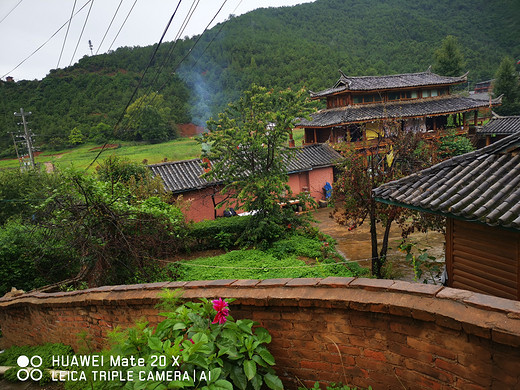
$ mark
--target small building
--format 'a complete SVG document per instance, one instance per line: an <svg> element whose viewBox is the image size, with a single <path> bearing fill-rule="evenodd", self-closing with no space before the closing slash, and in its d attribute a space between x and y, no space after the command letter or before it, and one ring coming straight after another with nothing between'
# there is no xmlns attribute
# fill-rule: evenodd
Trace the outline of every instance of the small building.
<svg viewBox="0 0 520 390"><path fill-rule="evenodd" d="M333 87L316 93L310 91L311 99L325 99L327 107L312 115L310 120L302 120L297 127L305 128L304 144L321 143L325 142L334 143L345 141L352 142L366 142L384 135L389 122L408 130L425 133L438 133L449 127L457 128L459 132L468 132L471 125L475 126L478 121L478 111L500 103L500 99L489 101L451 94L451 86L467 83L467 74L457 77L442 76L432 73L429 68L426 72L379 76L350 77L341 72L341 76Z"/></svg>
<svg viewBox="0 0 520 390"><path fill-rule="evenodd" d="M225 209L217 206L226 201L226 195L221 194L222 182L210 182L201 177L204 172L201 159L187 160L148 165L155 176L160 176L166 190L190 202L190 206L187 212L187 219L195 221L210 220L223 216ZM324 188L327 183L332 183L334 178L333 173L333 166L343 157L328 145L320 144L298 148L293 158L287 162L287 170L289 177L289 185L294 195L303 192L308 192L317 202L324 198Z"/></svg>
<svg viewBox="0 0 520 390"><path fill-rule="evenodd" d="M385 184L374 190L375 199L385 203L446 216L446 265L448 286L520 301L520 131L481 149L452 158L399 180Z"/></svg>
<svg viewBox="0 0 520 390"><path fill-rule="evenodd" d="M520 131L520 116L500 116L496 115L485 125L477 129L476 133L477 137L477 148L481 148L506 137L512 134Z"/></svg>

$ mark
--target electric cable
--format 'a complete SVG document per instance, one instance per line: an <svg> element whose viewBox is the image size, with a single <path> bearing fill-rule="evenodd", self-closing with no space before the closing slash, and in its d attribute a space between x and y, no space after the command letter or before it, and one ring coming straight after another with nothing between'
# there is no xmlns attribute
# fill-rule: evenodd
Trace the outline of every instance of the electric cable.
<svg viewBox="0 0 520 390"><path fill-rule="evenodd" d="M119 35L122 29L126 23L138 0L135 0L125 18L117 33L109 47L107 51L108 52L110 51L112 47Z"/></svg>
<svg viewBox="0 0 520 390"><path fill-rule="evenodd" d="M21 0L4 16L0 21L1 24L22 2L24 0Z"/></svg>
<svg viewBox="0 0 520 390"><path fill-rule="evenodd" d="M122 4L123 0L120 0L119 4L116 10L108 27L101 41L95 54L97 55L108 33L115 19Z"/></svg>
<svg viewBox="0 0 520 390"><path fill-rule="evenodd" d="M68 19L59 29L52 34L50 38L49 38L28 56L12 69L8 72L1 76L0 78L4 78L5 77L18 68L24 63L41 49L68 24ZM73 15L75 16L84 9L87 5L93 1L94 0L89 0Z"/></svg>
<svg viewBox="0 0 520 390"><path fill-rule="evenodd" d="M84 23L77 43L73 54L69 65L70 66L72 65L74 58L75 55L80 42L86 26L89 16L91 12L92 7L94 3L94 0L92 0Z"/></svg>
<svg viewBox="0 0 520 390"><path fill-rule="evenodd" d="M209 27L221 11L228 0L225 0L217 12L206 26L203 32L199 36L194 44L183 58L177 64L171 74L175 74L178 69L182 63L191 53ZM218 35L226 23L224 21L221 26L217 33L209 43L203 51L201 55L195 62L191 69L193 69L195 65ZM127 125L124 130L127 130L129 125L136 120L135 116L140 115L138 110L140 107L139 105L135 115L130 117L127 122ZM169 52L167 57L167 61L168 61L178 41L178 38L172 47ZM168 82L166 82L157 89L157 93L159 92L166 86ZM235 8L233 12L235 12L238 7L243 2L241 0ZM157 95L157 94L152 97L149 103L150 104L152 103ZM161 72L164 66L164 62L161 68ZM181 31L178 35L182 34ZM158 77L158 74L154 81ZM151 87L148 88L151 89Z"/></svg>
<svg viewBox="0 0 520 390"><path fill-rule="evenodd" d="M61 50L57 64L56 68L59 68L59 64L62 57L62 56L67 39L70 28L71 23L74 13L75 8L76 6L77 0L74 0L74 2L70 18L68 23L66 32Z"/></svg>
<svg viewBox="0 0 520 390"><path fill-rule="evenodd" d="M114 132L117 128L117 127L121 122L127 109L133 100L148 70L151 66L159 48L170 26L177 11L178 7L177 7L174 12L170 18L160 39L157 45L150 58L149 62L144 70L142 75L130 98L127 103L114 127ZM104 150L107 144L106 142L93 160L86 169L87 171L91 167Z"/></svg>

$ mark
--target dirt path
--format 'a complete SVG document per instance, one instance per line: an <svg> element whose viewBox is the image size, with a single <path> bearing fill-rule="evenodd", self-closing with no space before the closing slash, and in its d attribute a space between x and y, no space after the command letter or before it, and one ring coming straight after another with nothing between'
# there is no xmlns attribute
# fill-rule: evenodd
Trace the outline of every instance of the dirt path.
<svg viewBox="0 0 520 390"><path fill-rule="evenodd" d="M317 210L313 215L317 222L316 224L322 232L329 235L337 241L337 249L346 259L353 260L357 262L364 267L370 268L371 246L369 227L368 223L350 231L344 226L337 224L330 216L332 208L323 208ZM405 260L405 254L399 251L397 248L401 240L401 230L396 226L392 226L389 244L388 258L392 265L392 273L395 274L394 279L413 281L414 275L412 267ZM431 232L427 233L415 233L410 236L410 240L416 242L419 248L427 248L430 255L435 256L438 260L442 260L441 265L441 269L444 265L444 235L436 232Z"/></svg>

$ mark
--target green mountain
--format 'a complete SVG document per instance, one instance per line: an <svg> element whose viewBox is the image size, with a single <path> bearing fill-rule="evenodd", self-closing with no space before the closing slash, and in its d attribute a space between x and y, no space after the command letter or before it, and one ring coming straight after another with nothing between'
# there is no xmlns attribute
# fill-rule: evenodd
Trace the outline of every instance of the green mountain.
<svg viewBox="0 0 520 390"><path fill-rule="evenodd" d="M424 71L433 63L433 53L448 34L456 36L464 54L469 75L469 84L492 78L503 56L520 59L520 3L516 0L475 0L470 2L458 0L318 0L316 2L290 7L259 9L237 17L232 16L223 24L215 26L196 43L198 37L162 44L135 97L155 91L164 96L164 103L170 108L167 120L169 125L191 121L201 124L221 110L253 82L273 88L307 88L315 91L330 87L339 77L338 68L350 75L372 75ZM0 149L3 155L14 153L8 131L18 130L13 112L22 108L33 112L31 128L38 136L36 143L58 147L66 143L71 130L76 127L84 136L92 138L99 135L99 122L113 127L123 113L125 107L149 60L154 46L116 49L113 53L82 58L75 66L53 71L41 81L22 81L14 83L0 82L0 122L5 130L0 133ZM133 121L123 120L118 133L107 137L127 138ZM191 54L182 61L191 48Z"/></svg>

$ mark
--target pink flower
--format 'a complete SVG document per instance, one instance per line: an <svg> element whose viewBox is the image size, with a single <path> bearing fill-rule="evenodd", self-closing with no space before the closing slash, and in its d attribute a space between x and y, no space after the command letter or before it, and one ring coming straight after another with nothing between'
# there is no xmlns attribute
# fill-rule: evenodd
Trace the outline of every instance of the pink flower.
<svg viewBox="0 0 520 390"><path fill-rule="evenodd" d="M212 324L217 324L215 323L223 324L227 321L227 317L229 314L228 303L221 298L217 299L219 300L214 300L212 301L214 310L217 312Z"/></svg>
<svg viewBox="0 0 520 390"><path fill-rule="evenodd" d="M222 311L223 310L227 310L229 309L225 309L228 305L228 303L224 300L221 298L212 301L214 310L215 310L218 312Z"/></svg>
<svg viewBox="0 0 520 390"><path fill-rule="evenodd" d="M227 318L226 318L229 313L230 312L226 309L222 310L224 311L217 312L217 313L213 321L212 320L212 324L216 324L216 323L220 324L224 324L227 320Z"/></svg>

